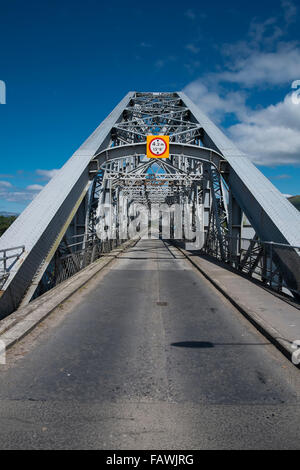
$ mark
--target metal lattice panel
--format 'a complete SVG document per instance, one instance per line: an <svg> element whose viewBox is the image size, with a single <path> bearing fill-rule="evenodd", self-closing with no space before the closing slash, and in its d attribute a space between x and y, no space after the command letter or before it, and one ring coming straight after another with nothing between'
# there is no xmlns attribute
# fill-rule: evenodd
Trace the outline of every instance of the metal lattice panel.
<svg viewBox="0 0 300 470"><path fill-rule="evenodd" d="M203 113L182 93L148 93L130 92L75 153L0 239L0 250L6 250L13 246L25 246L24 250L19 257L16 250L14 263L2 273L2 296L0 302L1 315L5 316L22 303L28 302L46 279L56 282L93 261L90 239L97 245L96 232L102 243L111 243L112 233L118 240L126 238L121 227L124 220L128 225L136 215L136 204L143 204L150 209L152 205L160 203L171 207L175 204L190 208L190 219L194 228L198 224L205 235L204 249L227 262L232 262L251 273L261 264L262 250L249 249L240 259L241 214L245 213L255 231L258 239L280 243L292 247L287 251L277 249L272 255L272 262L281 276L294 291L299 290L300 267L299 254L292 246L300 246L300 215L280 193ZM146 141L148 135L168 135L170 140L170 157L153 163L146 158ZM111 232L107 232L106 215L102 213L106 205L110 205ZM64 268L54 277L55 268L60 262ZM73 237L81 237L77 243L68 242Z"/></svg>

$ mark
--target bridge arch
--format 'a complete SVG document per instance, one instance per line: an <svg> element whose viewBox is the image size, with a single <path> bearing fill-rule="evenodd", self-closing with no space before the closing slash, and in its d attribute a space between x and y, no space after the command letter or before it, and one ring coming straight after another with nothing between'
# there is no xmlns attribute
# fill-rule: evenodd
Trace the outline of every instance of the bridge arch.
<svg viewBox="0 0 300 470"><path fill-rule="evenodd" d="M133 169L143 164L140 157L146 154L146 135L159 132L170 136L170 162L179 174L181 170L190 176L196 161L200 162L207 170L201 189L202 198L208 197L208 247L216 236L222 257L226 258L226 246L221 247L224 237L225 215L228 236L236 240L236 246L230 248L235 254L239 249L243 213L247 217L255 231L257 240L274 243L274 261L286 282L295 292L299 292L300 266L299 253L295 247L300 247L300 215L290 203L234 145L184 93L148 93L130 92L82 145L0 239L0 249L4 254L8 248L15 259L5 267L0 304L0 316L5 316L19 306L29 302L58 250L70 247L66 241L68 237L81 237L81 242L72 243L71 256L75 251L75 244L81 251L88 243L92 228L90 215L95 213L95 208L101 201L98 196L104 197L103 176L102 164L127 157L136 163L131 165ZM15 247L25 247L21 255ZM228 195L224 198L224 185ZM279 244L288 248L284 250Z"/></svg>

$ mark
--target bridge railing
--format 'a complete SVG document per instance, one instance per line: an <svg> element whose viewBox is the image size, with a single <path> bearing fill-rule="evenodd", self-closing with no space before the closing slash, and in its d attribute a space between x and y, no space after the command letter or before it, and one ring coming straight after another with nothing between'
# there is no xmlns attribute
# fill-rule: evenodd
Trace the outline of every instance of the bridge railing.
<svg viewBox="0 0 300 470"><path fill-rule="evenodd" d="M25 247L23 244L22 246L12 247L4 249L0 249L0 288L1 290L9 276L10 271L17 261L25 251Z"/></svg>
<svg viewBox="0 0 300 470"><path fill-rule="evenodd" d="M220 247L220 243L218 239L211 240L209 245L205 245L203 251L229 264L234 268L251 277L260 281L273 290L300 298L300 291L299 287L300 279L300 247L255 239L250 239L235 237L223 236L223 251ZM289 275L292 266L295 273L295 261L298 265L298 279L295 279L294 275Z"/></svg>
<svg viewBox="0 0 300 470"><path fill-rule="evenodd" d="M47 291L60 284L91 264L102 256L108 253L126 240L118 239L110 239L102 241L97 237L95 233L91 233L72 236L62 248L56 254L50 263L39 284L33 298L38 297Z"/></svg>
<svg viewBox="0 0 300 470"><path fill-rule="evenodd" d="M104 254L108 253L122 243L122 240L110 240L102 241L95 236L92 235L84 240L85 234L73 237L75 239L81 238L81 240L70 244L66 247L71 253L60 255L57 260L56 269L56 285L57 285L72 276L98 259Z"/></svg>

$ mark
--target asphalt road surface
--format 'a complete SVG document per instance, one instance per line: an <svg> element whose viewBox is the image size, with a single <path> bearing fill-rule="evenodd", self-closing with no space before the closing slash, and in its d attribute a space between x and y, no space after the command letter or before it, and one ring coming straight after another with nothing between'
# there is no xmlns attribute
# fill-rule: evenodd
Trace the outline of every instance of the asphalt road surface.
<svg viewBox="0 0 300 470"><path fill-rule="evenodd" d="M8 365L0 367L0 449L277 449L300 449L300 430L299 371L244 318L178 251L159 240L141 241L114 261L35 330L8 353Z"/></svg>

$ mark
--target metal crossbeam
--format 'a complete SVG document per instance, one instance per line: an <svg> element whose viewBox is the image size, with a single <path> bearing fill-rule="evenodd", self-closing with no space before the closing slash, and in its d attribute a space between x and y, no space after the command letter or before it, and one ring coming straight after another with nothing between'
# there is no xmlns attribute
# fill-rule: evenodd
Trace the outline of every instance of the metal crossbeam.
<svg viewBox="0 0 300 470"><path fill-rule="evenodd" d="M95 245L95 253L99 252L95 232L102 240L103 231L108 234L108 242L112 233L119 239L126 237L120 227L124 217L128 223L134 218L135 203L143 203L149 208L154 204L179 204L182 208L190 206L193 227L199 226L205 235L204 249L227 262L232 259L238 260L238 242L233 253L232 244L228 242L232 233L238 234L237 216L239 211L247 216L259 239L290 245L300 246L300 216L297 211L207 117L182 93L150 93L130 92L76 152L57 174L17 219L0 239L0 250L5 250L14 245L25 246L24 252L7 271L2 288L3 294L0 300L0 316L6 316L21 304L29 302L33 295L45 288L45 279L53 279L53 267L61 259L67 259L66 270L60 274L61 278L92 261L91 243ZM299 290L300 269L299 252L292 248L288 252L276 249L272 256L272 262L294 292ZM146 156L146 135L168 135L170 140L170 157L159 161L149 161ZM254 272L260 262L261 250L255 254L253 250L243 262L243 268ZM111 205L111 231L107 232L105 215L102 208ZM65 241L78 236L78 242L71 244ZM66 253L66 245L71 252Z"/></svg>

